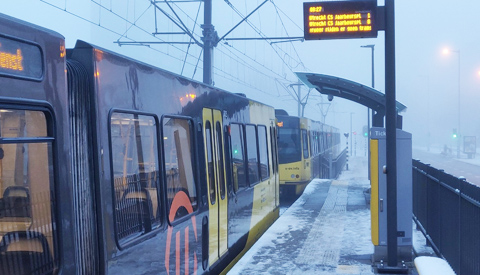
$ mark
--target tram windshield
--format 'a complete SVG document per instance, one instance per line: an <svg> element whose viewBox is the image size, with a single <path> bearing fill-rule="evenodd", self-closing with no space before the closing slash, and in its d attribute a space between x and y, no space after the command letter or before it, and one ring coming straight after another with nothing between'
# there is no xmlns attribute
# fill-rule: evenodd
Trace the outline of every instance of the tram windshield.
<svg viewBox="0 0 480 275"><path fill-rule="evenodd" d="M301 137L299 129L290 128L286 128L282 127L283 128L279 128L278 141L279 153L278 151L279 157L279 163L282 164L293 162L301 161L302 152L301 143Z"/></svg>

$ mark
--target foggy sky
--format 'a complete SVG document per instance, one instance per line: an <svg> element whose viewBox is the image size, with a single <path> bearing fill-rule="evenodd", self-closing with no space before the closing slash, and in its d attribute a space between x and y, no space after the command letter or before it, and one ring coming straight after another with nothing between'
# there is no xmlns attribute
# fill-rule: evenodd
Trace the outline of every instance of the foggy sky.
<svg viewBox="0 0 480 275"><path fill-rule="evenodd" d="M429 143L453 145L451 135L453 128L458 128L458 60L460 56L460 135L480 136L480 116L477 105L480 101L480 53L478 47L480 43L478 13L480 9L480 0L449 1L443 0L397 0L395 4L396 14L396 74L397 100L407 106L407 111L403 113L405 130L413 133L414 146L425 146ZM292 116L297 114L296 103L283 87L298 80L291 71L306 71L337 76L371 86L371 50L359 46L375 43L375 88L384 93L384 33L380 31L377 39L361 39L280 43L276 51L266 41L226 41L221 41L215 51L214 85L229 91L245 93L248 97L288 111ZM80 39L105 48L176 73L192 78L201 48L193 44L188 50L189 56L184 67L183 62L188 45L169 45L152 46L156 51L140 46L119 46L113 42L119 40L153 41L148 32L155 32L154 14L149 1L135 0L96 1L78 0L15 0L2 3L2 13L54 30L65 36L67 47L73 47L76 40ZM303 36L303 1L291 0L275 0L280 16L270 0L249 19L266 37ZM350 113L352 113L352 131L356 131L358 146L363 146L364 141L360 134L366 122L367 108L335 97L326 117L326 123L339 127L343 133L350 132ZM220 37L240 21L240 17L224 1L213 0L213 23ZM318 105L322 100L317 91L313 91L305 111L305 116L316 120L323 121ZM177 9L178 14L191 29L198 10L198 3L178 4L186 14ZM232 5L245 16L264 1L255 0L243 1L231 0ZM244 23L226 37L232 38L260 36L248 25ZM175 25L158 15L158 31L178 31ZM164 41L190 41L186 35L161 36ZM200 60L194 79L201 81L202 77ZM444 47L459 51L446 56L441 53ZM144 30L133 27L119 17L126 18ZM203 5L198 18L199 25L203 22ZM201 35L201 27L195 26L195 32ZM169 9L164 3L162 8Z"/></svg>

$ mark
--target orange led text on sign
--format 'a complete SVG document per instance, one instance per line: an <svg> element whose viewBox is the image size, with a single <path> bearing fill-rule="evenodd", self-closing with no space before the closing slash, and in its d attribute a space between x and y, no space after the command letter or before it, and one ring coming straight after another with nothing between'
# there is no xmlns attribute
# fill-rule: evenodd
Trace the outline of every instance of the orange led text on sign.
<svg viewBox="0 0 480 275"><path fill-rule="evenodd" d="M24 70L23 65L23 57L21 49L17 49L15 54L0 51L0 68L8 69L16 71L22 71Z"/></svg>
<svg viewBox="0 0 480 275"><path fill-rule="evenodd" d="M313 6L309 8L309 12L321 12L323 11L323 7L321 6Z"/></svg>

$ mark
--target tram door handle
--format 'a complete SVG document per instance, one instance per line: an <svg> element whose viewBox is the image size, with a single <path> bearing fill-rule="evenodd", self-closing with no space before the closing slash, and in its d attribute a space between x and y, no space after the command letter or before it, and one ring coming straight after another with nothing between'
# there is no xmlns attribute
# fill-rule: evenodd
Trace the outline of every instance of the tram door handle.
<svg viewBox="0 0 480 275"><path fill-rule="evenodd" d="M381 199L380 198L379 204L380 212L383 212L383 201L385 200Z"/></svg>

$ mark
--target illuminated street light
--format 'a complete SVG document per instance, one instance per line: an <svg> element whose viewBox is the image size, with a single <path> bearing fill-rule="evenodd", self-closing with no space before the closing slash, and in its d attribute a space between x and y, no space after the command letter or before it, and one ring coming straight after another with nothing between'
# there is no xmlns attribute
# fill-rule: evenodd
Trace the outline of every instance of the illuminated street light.
<svg viewBox="0 0 480 275"><path fill-rule="evenodd" d="M460 51L458 50L451 50L448 48L444 48L442 52L445 55L449 55L451 52L459 54L458 55L458 126L457 124L458 130L457 135L460 137L461 136L460 119L461 106L460 102L460 80L461 76L460 61ZM460 138L459 138L457 140L457 158L460 158Z"/></svg>

